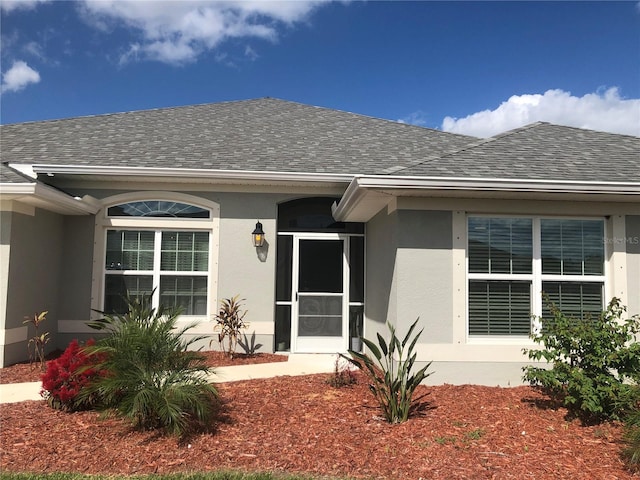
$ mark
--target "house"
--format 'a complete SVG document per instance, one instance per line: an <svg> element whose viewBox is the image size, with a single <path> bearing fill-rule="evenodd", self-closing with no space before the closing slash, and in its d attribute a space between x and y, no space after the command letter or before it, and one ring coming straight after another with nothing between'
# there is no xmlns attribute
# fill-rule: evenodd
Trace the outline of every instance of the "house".
<svg viewBox="0 0 640 480"><path fill-rule="evenodd" d="M29 332L22 322L24 316L48 309L47 327L57 348L92 334L85 323L99 311L122 310L122 295L155 291L154 302L185 307L183 321L201 321L193 332L211 334L219 300L239 294L245 300L250 326L247 332L265 351L334 352L357 346L357 337L386 333L385 321L393 323L402 334L418 316L424 330L417 348L419 362L434 360L432 383L521 384L522 349L533 345L529 336L545 309L542 292L571 315L599 312L614 295L634 314L640 312L640 138L537 123L484 140L338 111L269 98L250 100L0 126L1 145L0 360L5 365L25 358ZM265 233L265 244L255 248L251 235L259 221Z"/></svg>

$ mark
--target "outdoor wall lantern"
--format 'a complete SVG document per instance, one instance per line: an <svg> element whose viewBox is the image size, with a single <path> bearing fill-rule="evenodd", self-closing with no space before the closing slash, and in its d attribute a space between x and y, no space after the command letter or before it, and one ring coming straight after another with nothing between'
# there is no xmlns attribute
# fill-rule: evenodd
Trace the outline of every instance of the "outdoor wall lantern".
<svg viewBox="0 0 640 480"><path fill-rule="evenodd" d="M262 225L260 221L259 220L256 224L255 228L252 233L253 243L256 248L258 247L262 247L264 243L264 238L265 234L263 230Z"/></svg>

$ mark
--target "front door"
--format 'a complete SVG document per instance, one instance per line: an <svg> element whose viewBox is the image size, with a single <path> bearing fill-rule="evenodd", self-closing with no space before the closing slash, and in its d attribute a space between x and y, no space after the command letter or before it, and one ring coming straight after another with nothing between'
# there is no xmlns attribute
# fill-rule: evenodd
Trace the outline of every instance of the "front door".
<svg viewBox="0 0 640 480"><path fill-rule="evenodd" d="M296 352L331 353L345 351L347 347L349 302L348 297L349 280L348 247L347 237L339 235L327 236L296 236L294 240L294 263L292 289L293 304L292 327L292 350Z"/></svg>

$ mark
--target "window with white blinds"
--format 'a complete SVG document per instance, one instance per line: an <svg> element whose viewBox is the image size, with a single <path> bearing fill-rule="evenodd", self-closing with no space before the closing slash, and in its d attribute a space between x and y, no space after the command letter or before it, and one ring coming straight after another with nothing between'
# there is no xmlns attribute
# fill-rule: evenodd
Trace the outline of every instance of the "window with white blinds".
<svg viewBox="0 0 640 480"><path fill-rule="evenodd" d="M154 290L158 292L159 302L166 307L181 307L184 315L207 315L207 307L209 248L209 232L205 231L121 230L107 229L105 276L105 311L109 313L126 311L125 298L152 294Z"/></svg>
<svg viewBox="0 0 640 480"><path fill-rule="evenodd" d="M600 219L566 219L531 217L490 217L468 217L468 332L470 337L503 336L527 336L531 334L532 318L550 315L544 296L551 301L567 315L582 318L597 314L603 309L604 273L604 221Z"/></svg>

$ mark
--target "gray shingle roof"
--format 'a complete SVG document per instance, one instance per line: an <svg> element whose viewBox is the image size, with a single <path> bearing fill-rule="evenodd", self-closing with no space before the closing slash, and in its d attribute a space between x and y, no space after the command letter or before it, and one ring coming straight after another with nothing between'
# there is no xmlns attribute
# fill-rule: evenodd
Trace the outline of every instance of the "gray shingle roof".
<svg viewBox="0 0 640 480"><path fill-rule="evenodd" d="M405 167L421 160L456 150L477 139L350 113L274 99L266 98L253 100L181 107L0 126L0 148L2 162L37 164L106 166L190 168L236 170L322 173L367 174L384 173Z"/></svg>
<svg viewBox="0 0 640 480"><path fill-rule="evenodd" d="M456 152L423 162L396 172L395 175L521 179L640 182L640 138L555 125L539 122L467 146Z"/></svg>
<svg viewBox="0 0 640 480"><path fill-rule="evenodd" d="M28 177L4 164L0 164L0 183L9 183L13 184L28 183L34 183L35 180Z"/></svg>

